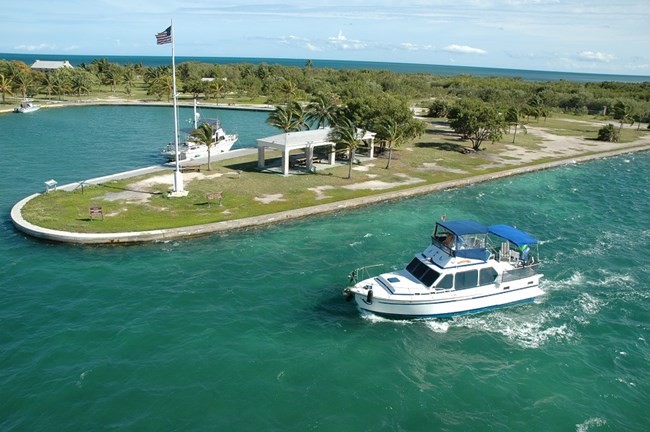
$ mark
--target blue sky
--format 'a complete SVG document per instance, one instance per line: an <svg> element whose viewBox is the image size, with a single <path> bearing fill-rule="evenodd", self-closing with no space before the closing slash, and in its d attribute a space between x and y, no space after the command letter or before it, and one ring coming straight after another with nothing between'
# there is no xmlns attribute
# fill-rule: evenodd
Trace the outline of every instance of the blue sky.
<svg viewBox="0 0 650 432"><path fill-rule="evenodd" d="M2 24L0 28L0 52L11 53L105 55L169 55L168 45L156 46L154 34L165 29L174 20L176 56L255 57L378 61L579 72L650 75L650 0L431 0L318 0L314 1L276 0L30 0L5 2L2 7Z"/></svg>

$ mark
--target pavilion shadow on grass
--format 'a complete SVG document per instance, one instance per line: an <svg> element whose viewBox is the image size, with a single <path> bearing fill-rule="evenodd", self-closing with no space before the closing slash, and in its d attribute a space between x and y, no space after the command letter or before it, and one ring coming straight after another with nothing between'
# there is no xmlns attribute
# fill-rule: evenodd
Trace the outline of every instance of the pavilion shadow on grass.
<svg viewBox="0 0 650 432"><path fill-rule="evenodd" d="M258 168L265 169L266 163L266 149L270 148L281 152L281 170L283 175L288 175L290 168L304 167L310 172L315 162L334 166L336 162L336 144L328 139L331 127L312 130L285 133L264 138L257 139L258 153ZM365 151L371 160L374 156L374 140L376 133L365 131L362 138L362 143L359 148L361 152ZM291 155L291 151L304 150L300 155Z"/></svg>

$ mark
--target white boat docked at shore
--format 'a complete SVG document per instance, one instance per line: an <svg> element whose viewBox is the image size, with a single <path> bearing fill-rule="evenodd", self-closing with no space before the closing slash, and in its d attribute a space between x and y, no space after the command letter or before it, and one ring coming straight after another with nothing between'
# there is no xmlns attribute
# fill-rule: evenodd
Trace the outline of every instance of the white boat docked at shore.
<svg viewBox="0 0 650 432"><path fill-rule="evenodd" d="M363 275L367 276L367 267L353 271L350 276L351 286L344 290L344 295L350 300L354 299L360 309L375 314L392 317L445 317L478 312L494 308L530 301L545 293L538 285L543 275L538 270L537 240L528 234L508 225L484 226L474 220L437 222L430 245L422 252L416 255L406 268L359 280Z"/></svg>
<svg viewBox="0 0 650 432"><path fill-rule="evenodd" d="M42 107L38 104L34 104L32 99L24 99L19 106L14 109L15 114L16 113L30 113L38 110Z"/></svg>
<svg viewBox="0 0 650 432"><path fill-rule="evenodd" d="M208 157L208 150L211 155L228 152L238 139L238 134L226 134L221 125L219 119L212 119L200 120L200 115L196 109L196 100L194 106L194 127L191 129L184 129L182 130L187 136L186 140L179 144L178 152L179 154L179 161L189 161ZM210 124L213 130L212 143L209 149L207 145L200 143L190 135L204 123ZM176 152L175 143L171 142L160 153L169 161L176 161Z"/></svg>

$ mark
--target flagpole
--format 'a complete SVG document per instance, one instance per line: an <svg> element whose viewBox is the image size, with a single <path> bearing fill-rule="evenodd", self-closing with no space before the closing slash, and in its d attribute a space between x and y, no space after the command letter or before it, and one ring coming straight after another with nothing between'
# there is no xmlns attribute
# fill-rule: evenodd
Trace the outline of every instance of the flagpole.
<svg viewBox="0 0 650 432"><path fill-rule="evenodd" d="M180 165L179 142L178 121L177 98L176 75L175 69L174 38L173 18L171 21L172 68L173 88L173 99L174 121L174 129L175 147L176 163L174 175L174 185L173 192L180 195L184 193L184 189L182 173L180 169Z"/></svg>

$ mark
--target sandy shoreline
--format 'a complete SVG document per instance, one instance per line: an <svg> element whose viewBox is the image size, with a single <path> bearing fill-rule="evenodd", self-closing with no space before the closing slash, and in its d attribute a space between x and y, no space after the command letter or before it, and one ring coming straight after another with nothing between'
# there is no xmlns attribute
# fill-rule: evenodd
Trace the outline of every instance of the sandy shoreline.
<svg viewBox="0 0 650 432"><path fill-rule="evenodd" d="M35 101L41 104L41 109L52 109L70 107L97 106L155 106L170 107L174 104L170 102L146 100L133 100L122 98L111 97L100 99L85 99L65 101ZM203 103L199 104L203 108L213 108L252 111L272 111L274 106L266 104L229 104ZM193 107L193 101L183 101L177 103L179 107ZM13 113L15 108L12 106L8 108L0 108L0 114ZM16 101L16 106L20 105L20 101Z"/></svg>

